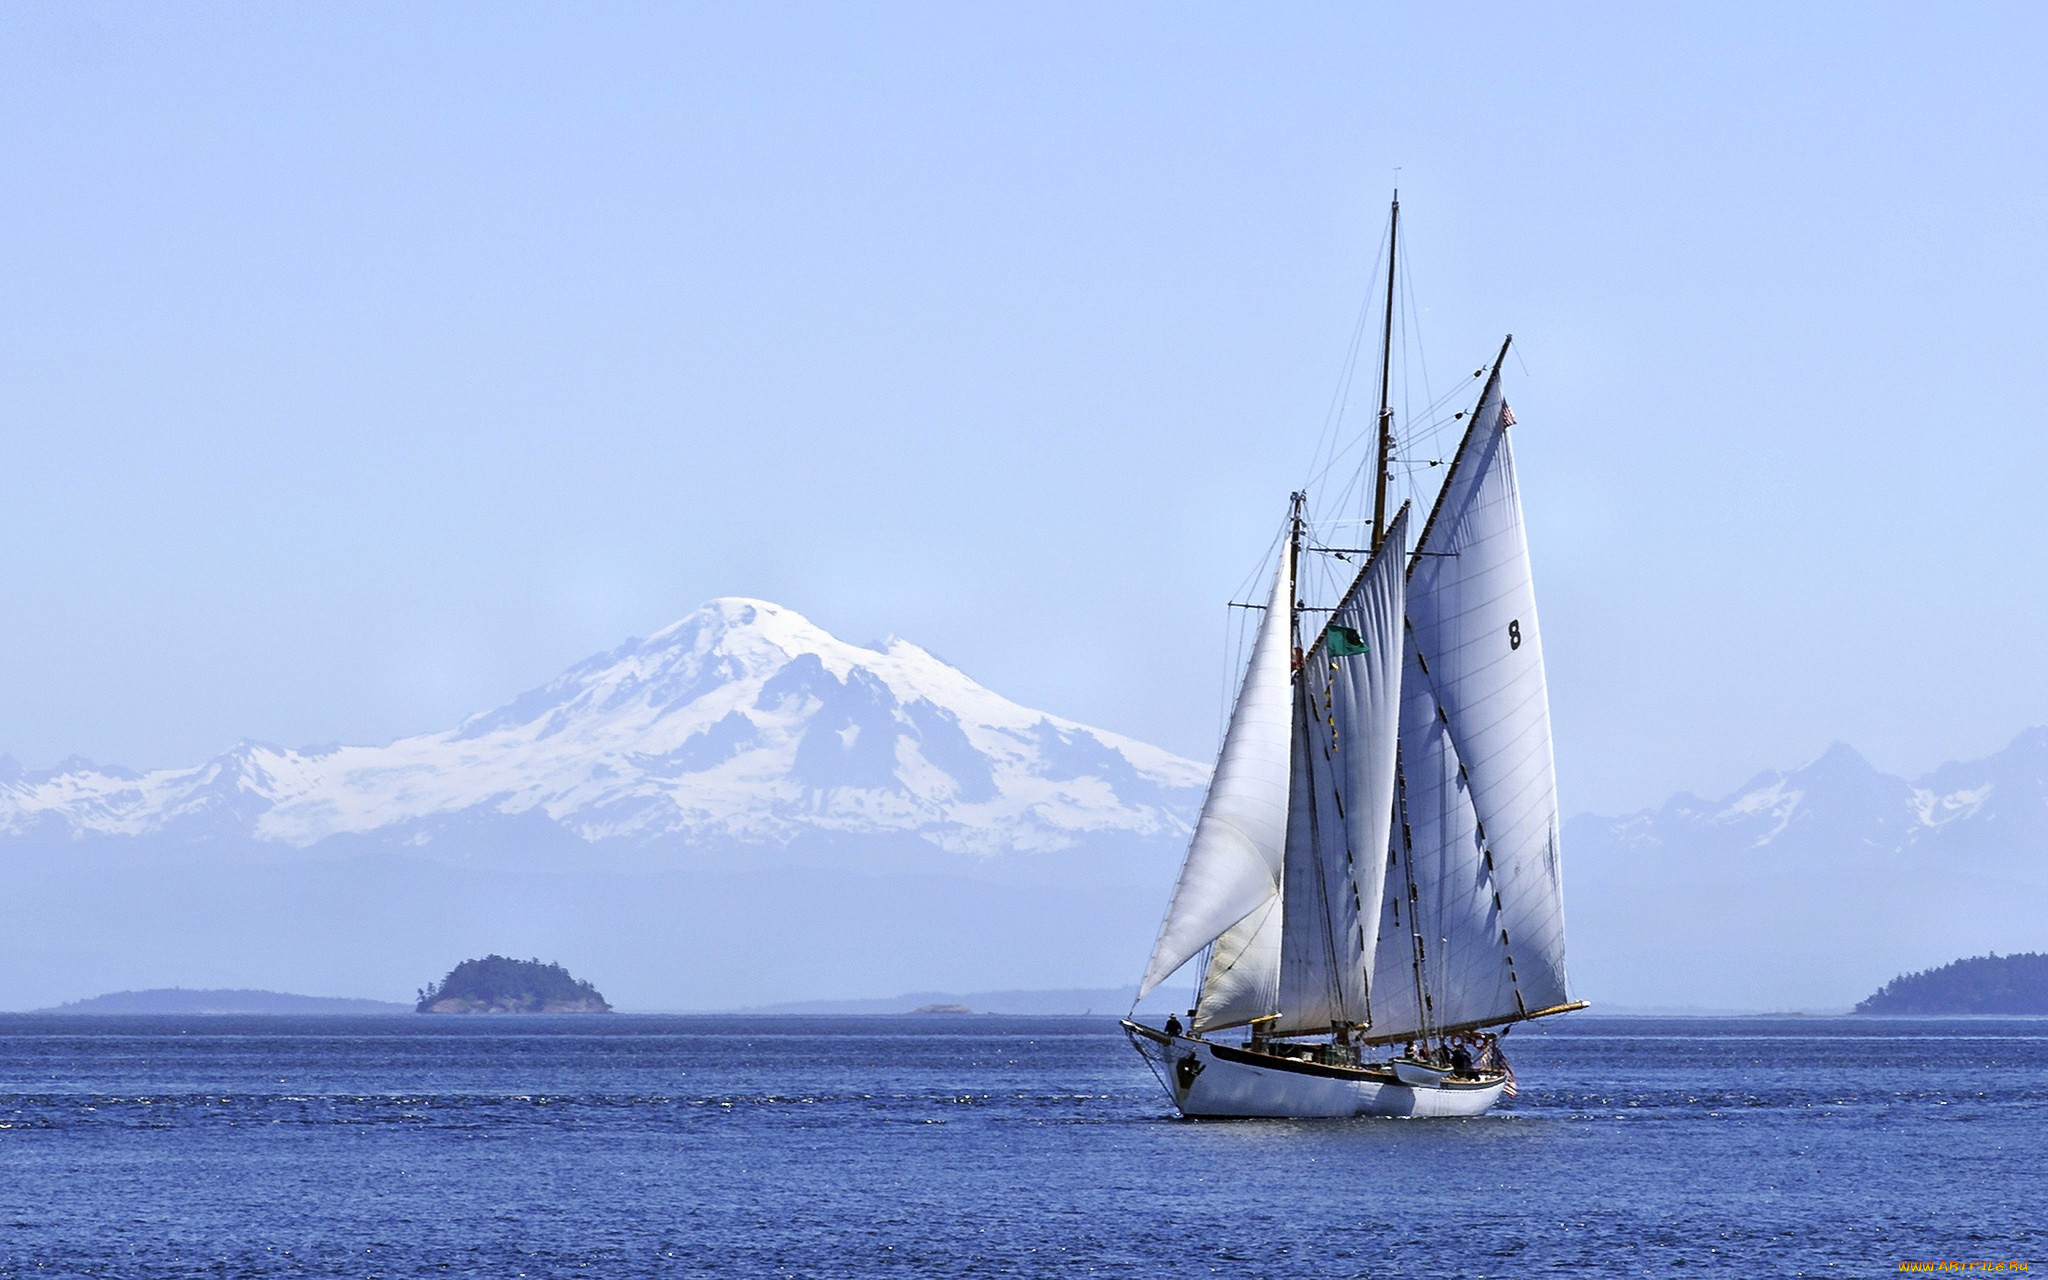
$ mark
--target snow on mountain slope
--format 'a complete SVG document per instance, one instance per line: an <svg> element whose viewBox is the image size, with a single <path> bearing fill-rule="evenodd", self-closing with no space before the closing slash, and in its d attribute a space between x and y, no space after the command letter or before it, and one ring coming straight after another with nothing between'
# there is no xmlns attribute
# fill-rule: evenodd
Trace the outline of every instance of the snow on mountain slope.
<svg viewBox="0 0 2048 1280"><path fill-rule="evenodd" d="M2048 860L2048 728L2023 731L2003 750L1983 760L1946 764L1914 782L1879 772L1850 747L1837 743L1816 760L1791 771L1766 771L1718 802L1680 793L1660 808L1612 819L1581 814L1567 825L1567 850L1594 848L1710 859L1742 851L1770 851L1787 858L1865 852L1903 853L1917 851L1968 859Z"/></svg>
<svg viewBox="0 0 2048 1280"><path fill-rule="evenodd" d="M790 610L761 600L718 599L645 640L630 641L461 726L388 744L295 751L247 742L197 768L137 774L72 760L44 773L0 772L0 833L208 836L230 833L300 847L339 835L378 833L462 815L538 816L583 840L727 842L781 845L806 832L909 835L956 853L1061 850L1101 834L1179 840L1187 830L1208 770L1145 744L1021 707L909 642L893 638L872 649L843 642Z"/></svg>

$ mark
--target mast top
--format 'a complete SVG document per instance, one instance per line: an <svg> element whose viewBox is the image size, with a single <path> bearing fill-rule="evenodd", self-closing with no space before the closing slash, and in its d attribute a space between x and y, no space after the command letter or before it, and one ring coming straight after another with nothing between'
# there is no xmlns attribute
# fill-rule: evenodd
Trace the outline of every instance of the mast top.
<svg viewBox="0 0 2048 1280"><path fill-rule="evenodd" d="M1396 187L1391 207L1388 247L1388 268L1382 343L1379 409L1376 420L1378 440L1374 493L1372 548L1377 549L1384 537L1386 520L1386 492L1392 455L1392 428L1389 398L1391 355L1391 334L1396 294L1395 279L1398 241L1399 201Z"/></svg>

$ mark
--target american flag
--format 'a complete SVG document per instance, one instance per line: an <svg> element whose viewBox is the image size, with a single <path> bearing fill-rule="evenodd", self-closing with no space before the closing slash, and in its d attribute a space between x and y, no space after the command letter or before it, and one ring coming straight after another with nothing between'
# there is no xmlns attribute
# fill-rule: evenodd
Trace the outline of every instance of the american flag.
<svg viewBox="0 0 2048 1280"><path fill-rule="evenodd" d="M1503 402L1500 414L1500 423L1503 428L1515 425L1516 419L1509 406ZM1509 1096L1513 1096L1511 1092Z"/></svg>
<svg viewBox="0 0 2048 1280"><path fill-rule="evenodd" d="M1511 1066L1503 1060L1502 1065L1506 1077L1503 1087L1503 1095L1511 1099L1516 1097L1518 1092L1515 1077Z"/></svg>

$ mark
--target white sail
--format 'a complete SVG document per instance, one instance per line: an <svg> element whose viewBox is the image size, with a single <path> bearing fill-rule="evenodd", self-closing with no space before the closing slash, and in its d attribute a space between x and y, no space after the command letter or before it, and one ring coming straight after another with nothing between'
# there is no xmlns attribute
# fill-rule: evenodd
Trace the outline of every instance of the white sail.
<svg viewBox="0 0 2048 1280"><path fill-rule="evenodd" d="M1219 936L1272 899L1278 888L1287 824L1291 683L1293 565L1283 554L1210 786L1179 879L1139 991L1141 998Z"/></svg>
<svg viewBox="0 0 2048 1280"><path fill-rule="evenodd" d="M1405 507L1332 615L1322 635L1305 657L1296 695L1296 757L1288 842L1283 866L1281 957L1276 1035L1364 1025L1370 1021L1369 990L1394 794L1408 516Z"/></svg>
<svg viewBox="0 0 2048 1280"><path fill-rule="evenodd" d="M1194 1031L1203 1032L1243 1025L1273 1015L1277 1009L1282 923L1281 898L1276 890L1261 905L1217 939L1210 953L1191 1020Z"/></svg>
<svg viewBox="0 0 2048 1280"><path fill-rule="evenodd" d="M1546 686L1520 499L1507 430L1511 423L1495 373L1451 469L1411 566L1401 728L1401 827L1394 836L1376 977L1374 1037L1404 1036L1441 1027L1510 1020L1566 1003L1557 809ZM1418 940L1421 953L1420 1010L1414 964Z"/></svg>

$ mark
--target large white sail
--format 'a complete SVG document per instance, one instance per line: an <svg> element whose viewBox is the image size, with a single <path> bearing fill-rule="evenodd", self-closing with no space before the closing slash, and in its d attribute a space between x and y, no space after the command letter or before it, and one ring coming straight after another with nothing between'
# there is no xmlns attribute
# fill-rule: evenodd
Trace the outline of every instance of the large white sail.
<svg viewBox="0 0 2048 1280"><path fill-rule="evenodd" d="M1283 867L1281 956L1276 1034L1287 1035L1369 1023L1369 989L1394 795L1408 514L1404 508L1304 659L1296 695L1296 755L1288 842Z"/></svg>
<svg viewBox="0 0 2048 1280"><path fill-rule="evenodd" d="M1140 998L1233 926L1270 901L1278 890L1287 827L1294 571L1289 556L1283 554L1205 802L1178 882L1139 991Z"/></svg>
<svg viewBox="0 0 2048 1280"><path fill-rule="evenodd" d="M1401 725L1401 800L1389 867L1375 990L1375 1037L1405 1036L1427 1029L1509 1020L1566 1003L1557 808L1545 678L1525 533L1508 431L1511 423L1495 371L1419 543L1410 574Z"/></svg>

